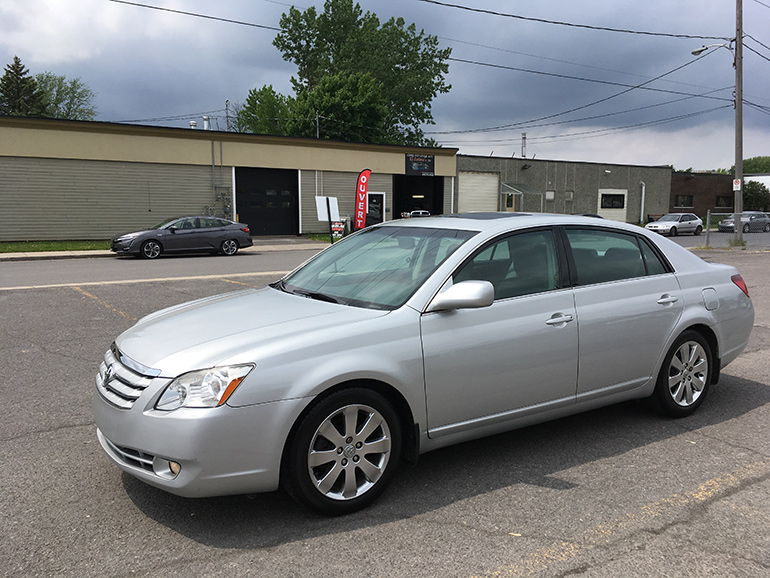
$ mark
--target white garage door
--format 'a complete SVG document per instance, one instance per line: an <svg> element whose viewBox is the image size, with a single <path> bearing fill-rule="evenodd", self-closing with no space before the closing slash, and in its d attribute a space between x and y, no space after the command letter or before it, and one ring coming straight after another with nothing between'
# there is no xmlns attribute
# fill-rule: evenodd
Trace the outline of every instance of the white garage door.
<svg viewBox="0 0 770 578"><path fill-rule="evenodd" d="M498 211L499 207L500 188L499 183L499 173L460 172L458 180L458 213L471 212Z"/></svg>

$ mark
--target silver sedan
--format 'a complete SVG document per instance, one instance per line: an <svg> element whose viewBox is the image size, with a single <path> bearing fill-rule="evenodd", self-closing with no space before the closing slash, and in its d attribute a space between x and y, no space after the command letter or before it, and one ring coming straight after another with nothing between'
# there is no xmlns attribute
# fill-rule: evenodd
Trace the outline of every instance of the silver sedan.
<svg viewBox="0 0 770 578"><path fill-rule="evenodd" d="M98 371L93 399L98 438L106 454L125 472L179 496L200 497L277 490L281 485L303 505L325 514L340 515L365 507L384 491L401 461L415 462L418 455L440 447L627 400L644 398L654 410L674 418L689 415L703 403L722 368L738 356L749 340L754 314L745 282L733 267L707 263L662 236L629 225L575 216L482 213L395 221L366 229L335 244L272 286L194 301L151 314L115 339Z"/></svg>

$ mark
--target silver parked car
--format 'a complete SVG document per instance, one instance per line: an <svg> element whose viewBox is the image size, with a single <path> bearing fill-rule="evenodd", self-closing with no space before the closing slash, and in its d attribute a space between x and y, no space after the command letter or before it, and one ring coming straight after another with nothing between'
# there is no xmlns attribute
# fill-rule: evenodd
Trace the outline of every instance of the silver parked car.
<svg viewBox="0 0 770 578"><path fill-rule="evenodd" d="M746 211L741 214L741 221L743 225L742 232L746 233L753 232L770 232L770 218L767 214L757 211ZM721 232L735 232L735 213L729 217L719 222L718 229Z"/></svg>
<svg viewBox="0 0 770 578"><path fill-rule="evenodd" d="M333 245L273 285L199 300L152 313L115 339L98 371L93 399L98 438L105 452L124 471L150 484L181 496L198 497L270 491L282 486L301 503L323 514L344 514L366 506L382 493L400 462L437 448L622 401L646 398L657 411L675 417L689 415L700 406L723 367L735 359L747 344L755 315L745 282L733 267L708 263L667 239L634 226L578 216L481 213L393 221L363 230Z"/></svg>
<svg viewBox="0 0 770 578"><path fill-rule="evenodd" d="M669 213L661 217L657 220L646 225L646 228L657 233L673 236L683 233L691 233L695 235L700 235L703 229L703 222L697 215L690 213Z"/></svg>
<svg viewBox="0 0 770 578"><path fill-rule="evenodd" d="M119 255L134 255L153 260L164 253L219 253L229 256L235 255L240 248L252 246L253 243L248 225L220 218L208 216L192 216L166 219L146 229L117 235L111 239L111 250Z"/></svg>

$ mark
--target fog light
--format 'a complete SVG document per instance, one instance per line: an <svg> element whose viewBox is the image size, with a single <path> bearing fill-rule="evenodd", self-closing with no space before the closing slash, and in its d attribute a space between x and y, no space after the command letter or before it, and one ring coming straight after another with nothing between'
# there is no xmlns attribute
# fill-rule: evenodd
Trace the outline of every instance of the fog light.
<svg viewBox="0 0 770 578"><path fill-rule="evenodd" d="M176 476L180 473L181 469L181 465L177 462L169 461L169 468L172 473Z"/></svg>

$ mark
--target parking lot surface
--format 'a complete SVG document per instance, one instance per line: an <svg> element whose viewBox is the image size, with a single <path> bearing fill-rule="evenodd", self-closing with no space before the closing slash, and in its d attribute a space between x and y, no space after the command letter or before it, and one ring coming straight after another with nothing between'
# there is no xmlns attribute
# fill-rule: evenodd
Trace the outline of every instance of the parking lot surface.
<svg viewBox="0 0 770 578"><path fill-rule="evenodd" d="M146 313L190 299L268 283L307 258L302 250L221 258L184 258L154 262L101 259L69 261L0 263L0 349L0 488L0 545L0 576L381 576L385 577L564 576L768 576L770 565L770 253L753 249L697 251L704 259L735 264L746 279L757 312L749 348L722 373L720 382L694 417L677 420L659 418L637 403L624 404L428 453L416 467L403 467L388 492L369 509L343 518L322 518L303 510L282 492L201 500L179 499L125 475L108 461L96 440L90 402L98 363L114 337Z"/></svg>

